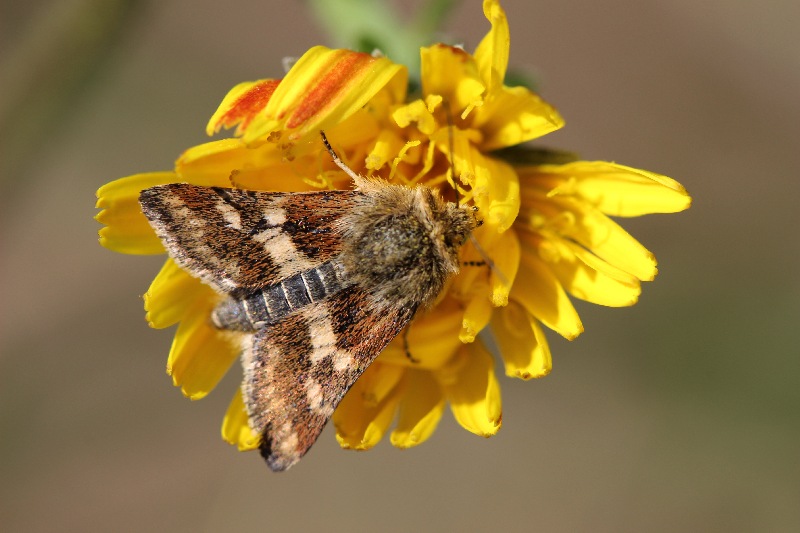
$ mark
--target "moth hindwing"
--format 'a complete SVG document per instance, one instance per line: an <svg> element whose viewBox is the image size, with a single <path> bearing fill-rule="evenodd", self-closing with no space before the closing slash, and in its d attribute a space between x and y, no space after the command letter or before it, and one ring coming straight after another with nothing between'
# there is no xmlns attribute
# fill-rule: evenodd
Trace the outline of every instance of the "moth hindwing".
<svg viewBox="0 0 800 533"><path fill-rule="evenodd" d="M287 470L309 450L347 390L394 337L407 325L419 308L429 305L443 289L446 279L458 270L458 251L476 225L472 210L445 201L428 187L410 188L354 175L357 189L298 193L277 193L177 184L162 185L141 191L140 202L144 213L176 264L223 295L210 319L217 328L242 333L244 375L242 392L252 430L260 436L260 450L272 470Z"/></svg>

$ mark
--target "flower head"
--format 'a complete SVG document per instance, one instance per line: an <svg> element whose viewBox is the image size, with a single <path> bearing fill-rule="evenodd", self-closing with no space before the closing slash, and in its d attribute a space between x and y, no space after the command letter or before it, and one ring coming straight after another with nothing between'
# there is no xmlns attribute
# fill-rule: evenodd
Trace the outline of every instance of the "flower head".
<svg viewBox="0 0 800 533"><path fill-rule="evenodd" d="M461 426L478 435L491 436L501 428L500 389L484 332L494 340L509 376L525 379L544 376L551 371L551 357L542 325L571 340L584 330L569 296L608 306L627 306L636 303L642 282L655 278L655 257L610 218L687 209L691 199L680 184L663 176L611 163L575 161L564 164L520 162L501 151L540 137L564 125L556 110L527 88L504 86L509 50L509 31L504 11L496 0L484 0L484 12L492 27L472 55L461 48L440 44L421 49L421 95L408 95L406 69L387 58L315 46L300 58L282 80L266 79L234 86L209 122L208 133L236 127L236 136L192 147L179 157L174 171L136 175L109 183L98 191L101 244L115 251L136 254L164 253L163 247L139 208L138 192L153 185L177 182L270 191L301 191L351 188L351 180L332 163L318 136L323 129L340 156L354 172L409 186L422 185L440 190L449 199L476 206L483 224L460 252L464 265L481 265L487 256L492 266L465 266L449 283L432 308L419 312L405 334L398 337L358 380L333 414L339 443L345 448L366 449L376 445L396 420L389 439L400 448L416 446L432 435L447 403ZM207 319L220 296L168 260L145 294L146 319L153 328L178 326L166 367L174 382L191 399L201 398L211 391L238 356L238 350ZM257 448L258 436L251 431L241 396L236 394L223 421L223 438L243 450Z"/></svg>

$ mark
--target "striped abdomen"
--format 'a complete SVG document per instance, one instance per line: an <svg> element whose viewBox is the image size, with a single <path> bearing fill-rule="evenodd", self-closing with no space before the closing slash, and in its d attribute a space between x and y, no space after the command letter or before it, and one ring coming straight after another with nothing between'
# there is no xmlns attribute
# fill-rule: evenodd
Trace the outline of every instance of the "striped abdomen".
<svg viewBox="0 0 800 533"><path fill-rule="evenodd" d="M254 331L267 325L276 323L295 311L312 303L320 301L342 289L345 285L342 279L342 267L335 261L330 261L312 269L298 273L278 283L238 298L230 297L215 308L212 314L212 320L217 328L240 331Z"/></svg>

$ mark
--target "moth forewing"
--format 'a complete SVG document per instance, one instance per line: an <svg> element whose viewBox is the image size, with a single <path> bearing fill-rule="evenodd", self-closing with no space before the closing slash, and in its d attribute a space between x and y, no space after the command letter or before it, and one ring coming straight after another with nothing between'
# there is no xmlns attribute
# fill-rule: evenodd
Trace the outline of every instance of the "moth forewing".
<svg viewBox="0 0 800 533"><path fill-rule="evenodd" d="M141 208L176 264L225 296L209 318L218 329L246 332L242 360L244 371L242 390L251 429L260 436L260 450L272 470L285 470L298 461L311 447L347 390L388 344L406 326L420 307L430 306L459 266L459 250L477 225L473 210L447 201L427 186L407 187L357 175L337 158L323 134L323 139L336 163L355 180L356 190L291 193L277 193L175 184L148 188L140 194Z"/></svg>

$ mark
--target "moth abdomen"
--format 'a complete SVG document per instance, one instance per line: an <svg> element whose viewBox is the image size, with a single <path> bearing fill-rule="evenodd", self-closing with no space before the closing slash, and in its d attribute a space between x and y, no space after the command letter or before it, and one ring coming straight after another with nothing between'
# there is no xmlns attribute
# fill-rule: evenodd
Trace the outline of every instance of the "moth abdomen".
<svg viewBox="0 0 800 533"><path fill-rule="evenodd" d="M278 283L260 289L231 296L218 305L212 313L212 320L217 328L237 331L255 331L267 325L275 324L299 309L324 299L342 289L347 284L342 280L341 267L334 259L315 268L300 272L285 279Z"/></svg>

